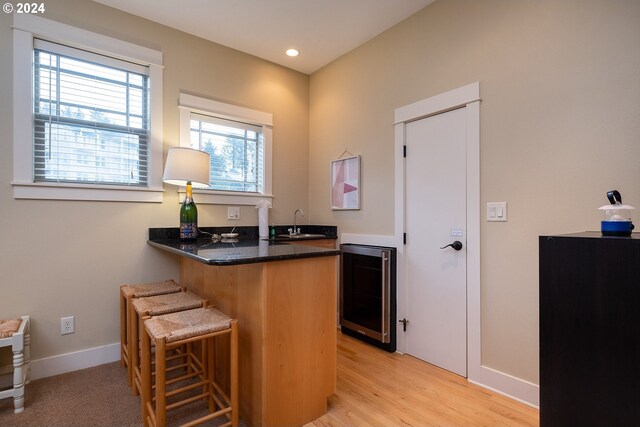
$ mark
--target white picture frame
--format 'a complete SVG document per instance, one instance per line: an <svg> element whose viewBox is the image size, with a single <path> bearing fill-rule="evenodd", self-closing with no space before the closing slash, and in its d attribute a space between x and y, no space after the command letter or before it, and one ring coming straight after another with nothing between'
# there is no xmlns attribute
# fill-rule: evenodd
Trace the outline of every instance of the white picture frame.
<svg viewBox="0 0 640 427"><path fill-rule="evenodd" d="M353 156L331 161L330 168L331 184L330 201L332 210L360 210L360 155Z"/></svg>

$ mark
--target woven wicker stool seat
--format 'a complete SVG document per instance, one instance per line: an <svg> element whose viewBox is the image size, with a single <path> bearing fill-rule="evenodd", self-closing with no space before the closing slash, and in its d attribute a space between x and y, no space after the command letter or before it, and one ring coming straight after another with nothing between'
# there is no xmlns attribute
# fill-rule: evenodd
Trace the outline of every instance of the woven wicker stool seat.
<svg viewBox="0 0 640 427"><path fill-rule="evenodd" d="M156 316L203 307L204 299L189 291L135 299L132 303L134 308L140 316Z"/></svg>
<svg viewBox="0 0 640 427"><path fill-rule="evenodd" d="M13 371L13 385L5 390L0 391L0 399L11 397L14 399L14 412L19 413L24 411L24 395L25 385L29 383L30 371L30 320L29 316L23 316L18 319L0 320L0 347L11 347L13 355L11 365L4 366L0 366L0 373L8 373Z"/></svg>
<svg viewBox="0 0 640 427"><path fill-rule="evenodd" d="M173 280L165 280L165 281L145 283L141 284L126 284L121 286L121 290L124 295L130 298L137 298L148 297L179 292L183 289Z"/></svg>
<svg viewBox="0 0 640 427"><path fill-rule="evenodd" d="M133 369L132 394L137 395L141 386L140 379L140 371L139 334L142 329L144 319L150 316L156 316L198 308L207 307L207 300L202 298L191 292L187 291L149 297L133 299L129 322L132 326L131 331L131 369ZM174 365L171 369L176 370L187 365ZM179 358L181 355L177 355L173 358Z"/></svg>
<svg viewBox="0 0 640 427"><path fill-rule="evenodd" d="M14 335L19 329L23 319L0 320L0 339L4 338L8 338Z"/></svg>
<svg viewBox="0 0 640 427"><path fill-rule="evenodd" d="M225 417L228 421L221 426L238 426L238 405L237 322L213 307L207 307L152 317L144 321L144 334L142 338L141 374L142 384L142 418L145 427L149 425L161 427L166 425L168 410L194 402L207 400L209 414L189 422L188 425L196 425L218 417ZM215 367L214 340L221 335L228 335L230 342L230 385L228 395L215 380ZM188 344L197 344L199 351L193 351L196 346L187 345L187 356L189 368L187 374L177 378L167 379L165 370L167 350ZM156 344L155 359L156 371L154 382L151 372L151 341ZM156 395L152 398L152 390Z"/></svg>
<svg viewBox="0 0 640 427"><path fill-rule="evenodd" d="M126 284L120 286L120 324L121 346L121 366L126 366L128 370L128 383L131 387L133 378L131 345L131 326L129 322L130 313L132 309L131 303L133 299L180 292L182 289L174 280L168 280L164 281L138 284Z"/></svg>

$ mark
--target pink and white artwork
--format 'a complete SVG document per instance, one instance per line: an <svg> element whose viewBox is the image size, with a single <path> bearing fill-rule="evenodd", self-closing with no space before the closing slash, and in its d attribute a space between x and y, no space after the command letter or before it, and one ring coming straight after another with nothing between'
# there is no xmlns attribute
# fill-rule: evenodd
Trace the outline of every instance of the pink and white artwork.
<svg viewBox="0 0 640 427"><path fill-rule="evenodd" d="M360 155L337 160L331 162L331 205L333 210L338 210L359 209L360 189L359 181L360 175Z"/></svg>

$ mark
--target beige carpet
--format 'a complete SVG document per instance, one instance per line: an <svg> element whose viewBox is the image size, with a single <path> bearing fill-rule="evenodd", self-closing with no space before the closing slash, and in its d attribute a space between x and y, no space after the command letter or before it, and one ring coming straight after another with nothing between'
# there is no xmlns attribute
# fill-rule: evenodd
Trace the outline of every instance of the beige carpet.
<svg viewBox="0 0 640 427"><path fill-rule="evenodd" d="M25 400L25 411L19 414L13 413L13 399L0 399L0 426L5 427L13 426L20 427L91 427L112 426L116 427L141 426L140 398L131 395L126 379L126 369L121 367L119 361L65 374L33 381L26 387ZM206 410L204 403L197 402L169 413L168 425L175 426L205 414ZM215 420L202 425L213 426L221 423Z"/></svg>

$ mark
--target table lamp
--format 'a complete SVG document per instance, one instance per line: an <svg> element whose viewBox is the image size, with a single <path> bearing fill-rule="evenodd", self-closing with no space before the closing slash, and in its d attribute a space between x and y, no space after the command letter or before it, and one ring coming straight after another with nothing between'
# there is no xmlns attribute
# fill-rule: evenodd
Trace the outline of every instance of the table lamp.
<svg viewBox="0 0 640 427"><path fill-rule="evenodd" d="M184 147L176 147L169 150L167 156L163 178L163 182L174 185L182 186L186 186L186 196L182 204L180 211L180 240L196 240L198 235L197 220L197 209L192 194L192 187L201 188L208 188L210 185L210 156L207 152Z"/></svg>

